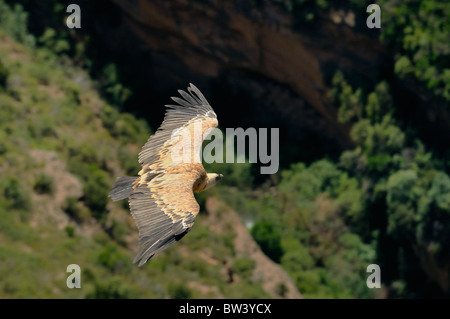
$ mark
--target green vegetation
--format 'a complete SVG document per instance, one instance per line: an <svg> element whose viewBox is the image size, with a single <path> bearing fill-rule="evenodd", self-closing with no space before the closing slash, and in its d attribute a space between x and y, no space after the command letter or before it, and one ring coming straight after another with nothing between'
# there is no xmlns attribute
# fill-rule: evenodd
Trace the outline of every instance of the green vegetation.
<svg viewBox="0 0 450 319"><path fill-rule="evenodd" d="M252 222L251 233L266 254L288 271L305 297L362 298L374 297L374 291L367 289L365 282L367 265L377 263L384 269L391 269L383 280L395 296L420 297L427 284L417 284L417 277L425 275L416 264L420 257L414 247L431 247L432 259L442 268L448 260L450 206L449 177L444 168L445 161L435 157L424 146L410 127L403 128L395 118L395 109L387 82L378 83L372 92L364 92L347 83L342 73L337 72L332 81L333 88L330 92L330 98L339 110L339 118L342 122L352 124L351 136L356 146L353 150L344 151L338 161L319 160L309 165L297 163L282 172L279 180L272 188L268 185L257 191L237 192L229 189L221 191L222 197Z"/></svg>
<svg viewBox="0 0 450 319"><path fill-rule="evenodd" d="M5 31L16 40L25 44L25 45L32 46L35 44L35 38L28 31L27 27L28 13L24 10L20 4L16 4L12 7L8 6L4 1L0 1L0 22L1 28Z"/></svg>
<svg viewBox="0 0 450 319"><path fill-rule="evenodd" d="M6 83L9 73L7 69L4 65L0 59L0 87L3 88L6 86Z"/></svg>
<svg viewBox="0 0 450 319"><path fill-rule="evenodd" d="M367 289L365 282L367 265L374 262L375 250L372 244L366 244L349 224L355 223L355 231L364 212L363 194L360 188L358 181L339 169L332 162L321 160L308 167L302 163L294 164L290 170L283 171L276 192L264 192L263 196L247 194L235 202L240 211L246 211L249 219L255 220L251 233L269 257L283 266L292 277L303 295L308 298L326 297L339 298L367 298L373 296L373 292ZM238 196L235 192L230 196Z"/></svg>
<svg viewBox="0 0 450 319"><path fill-rule="evenodd" d="M283 251L281 245L281 231L273 222L269 221L257 221L251 230L251 233L254 238L259 244L264 253L270 257L274 261L278 262L283 254Z"/></svg>
<svg viewBox="0 0 450 319"><path fill-rule="evenodd" d="M249 278L252 274L255 266L255 261L252 259L244 257L240 257L242 258L236 258L233 263L232 267L232 271L238 274L241 278L245 278L245 279Z"/></svg>
<svg viewBox="0 0 450 319"><path fill-rule="evenodd" d="M34 191L40 194L53 194L55 186L53 177L43 173L40 173L36 178L33 188Z"/></svg>
<svg viewBox="0 0 450 319"><path fill-rule="evenodd" d="M413 270L415 266L410 266L409 273L402 270L405 265L397 265L389 256L397 256L411 260L419 258L412 247L434 246L433 259L445 254L442 247L448 247L449 242L445 234L448 212L444 213L446 205L441 202L440 209L426 204L433 200L430 196L432 190L437 191L442 201L450 200L446 182L449 176L442 170L445 162L433 156L432 152L427 152L424 146L411 129L407 134L392 115L392 110L381 110L381 101L389 101L385 105L391 105L387 88L384 83L380 83L368 97L365 104L360 102L358 110L360 117L354 123L351 135L357 146L355 150L343 152L339 164L348 170L362 182L367 185L365 192L366 202L366 214L361 217L371 224L370 230L375 231L375 241L378 246L378 259L381 266L394 268L401 278L391 279L407 290L412 288L409 284L415 281L414 276L420 275ZM423 229L431 229L438 219L443 228L440 237L435 236L432 238L423 236ZM347 85L339 73L334 80L336 85ZM410 296L421 296L420 290L409 291ZM344 97L340 95L335 102L340 103ZM392 241L395 245L385 245L386 241ZM439 192L435 187L435 182L440 184ZM347 98L355 94L350 91ZM436 219L438 213L440 218Z"/></svg>
<svg viewBox="0 0 450 319"><path fill-rule="evenodd" d="M394 48L396 55L395 72L401 79L412 78L419 80L425 87L437 97L449 102L450 98L450 40L450 6L448 2L435 0L430 1L420 0L413 0L400 2L389 0L380 2L383 9L383 31L381 35L382 40Z"/></svg>
<svg viewBox="0 0 450 319"><path fill-rule="evenodd" d="M19 180L13 177L8 177L3 179L1 183L0 188L2 190L2 194L6 201L7 206L13 209L24 210L29 209L31 204L29 198L29 193L26 189L25 186L20 183Z"/></svg>

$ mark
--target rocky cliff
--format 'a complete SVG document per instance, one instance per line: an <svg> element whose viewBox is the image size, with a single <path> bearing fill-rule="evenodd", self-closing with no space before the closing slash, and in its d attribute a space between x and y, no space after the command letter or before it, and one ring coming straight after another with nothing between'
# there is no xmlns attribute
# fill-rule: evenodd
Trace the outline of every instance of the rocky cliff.
<svg viewBox="0 0 450 319"><path fill-rule="evenodd" d="M337 69L353 73L355 82L373 81L373 74L380 72L380 65L385 59L382 46L371 35L355 31L355 14L350 12L332 12L315 26L293 32L291 17L271 2L265 1L253 6L248 1L232 1L228 2L210 1L127 1L115 0L113 5L96 12L96 22L92 25L109 51L116 54L116 60L126 65L125 77L141 85L136 89L131 107L142 113L155 125L159 123L163 113L162 105L170 102L166 97L189 82L194 82L204 91L219 115L221 127L279 127L282 141L280 147L285 150L286 158L284 164L296 160L310 160L325 153L336 154L340 150L351 145L348 135L348 129L337 122L335 109L330 103L327 93L330 78Z"/></svg>

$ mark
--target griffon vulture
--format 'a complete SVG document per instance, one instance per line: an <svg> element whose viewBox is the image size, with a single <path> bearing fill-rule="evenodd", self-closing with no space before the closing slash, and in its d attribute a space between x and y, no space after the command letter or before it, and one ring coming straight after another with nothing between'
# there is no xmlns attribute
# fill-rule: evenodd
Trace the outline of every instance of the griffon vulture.
<svg viewBox="0 0 450 319"><path fill-rule="evenodd" d="M109 195L113 201L117 201L128 198L131 213L137 226L139 233L138 253L135 257L133 262L141 266L157 253L165 249L179 240L191 230L195 219L199 211L199 206L194 196L194 192L200 192L214 186L224 175L213 173L207 173L199 160L203 139L212 129L218 126L217 116L203 95L194 85L190 84L186 92L181 90L178 91L182 98L171 97L178 105L167 105L165 117L163 122L154 135L151 135L139 154L139 162L142 168L136 177L121 177L116 180ZM180 150L189 151L187 159L179 154ZM195 132L200 128L201 132Z"/></svg>

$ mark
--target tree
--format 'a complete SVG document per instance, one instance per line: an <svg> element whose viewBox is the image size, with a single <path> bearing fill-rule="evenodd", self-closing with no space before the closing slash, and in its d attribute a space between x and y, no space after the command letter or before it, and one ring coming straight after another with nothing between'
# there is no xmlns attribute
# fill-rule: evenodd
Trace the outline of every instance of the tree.
<svg viewBox="0 0 450 319"><path fill-rule="evenodd" d="M272 222L264 221L256 221L251 231L252 235L259 245L265 254L269 256L273 260L276 262L279 262L283 252L281 245L281 233L279 229Z"/></svg>

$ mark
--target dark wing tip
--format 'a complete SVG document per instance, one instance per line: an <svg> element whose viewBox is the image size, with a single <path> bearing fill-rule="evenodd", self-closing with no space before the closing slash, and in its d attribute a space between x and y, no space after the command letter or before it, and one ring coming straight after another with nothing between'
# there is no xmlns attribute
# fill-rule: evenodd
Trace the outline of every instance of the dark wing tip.
<svg viewBox="0 0 450 319"><path fill-rule="evenodd" d="M188 92L181 90L182 89L177 90L181 97L172 97L170 98L179 105L165 105L166 107L173 108L178 108L180 105L186 107L206 107L210 108L210 106L204 95L201 92L194 84L190 83L187 89Z"/></svg>
<svg viewBox="0 0 450 319"><path fill-rule="evenodd" d="M195 219L195 215L191 213L184 217L180 220L174 223L163 231L159 232L159 234L146 236L141 238L139 244L140 249L138 253L135 257L133 261L134 264L138 263L138 267L140 267L148 261L156 254L164 250L170 246L177 242L185 236L192 228Z"/></svg>
<svg viewBox="0 0 450 319"><path fill-rule="evenodd" d="M189 93L195 97L196 97L206 105L209 105L208 101L206 99L199 89L193 84L191 83L189 83L189 85L188 89Z"/></svg>
<svg viewBox="0 0 450 319"><path fill-rule="evenodd" d="M194 90L200 91L199 90L194 84L190 82L189 84L190 85L188 86Z"/></svg>

